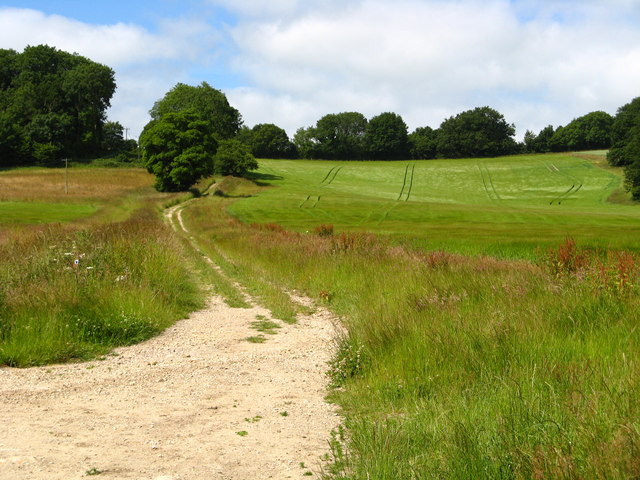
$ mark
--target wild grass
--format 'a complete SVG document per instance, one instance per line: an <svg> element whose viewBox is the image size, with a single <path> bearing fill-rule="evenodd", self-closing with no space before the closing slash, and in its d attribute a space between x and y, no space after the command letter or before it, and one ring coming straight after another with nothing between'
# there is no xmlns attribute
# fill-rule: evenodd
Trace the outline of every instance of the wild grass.
<svg viewBox="0 0 640 480"><path fill-rule="evenodd" d="M253 194L258 190L254 184L237 178L229 177L219 185L218 190L224 194L205 197L199 201L190 205L183 210L183 219L199 248L217 264L231 281L239 281L247 289L248 293L258 299L262 305L269 309L273 318L279 319L289 324L297 322L297 315L304 312L304 307L293 302L289 295L283 291L278 280L268 268L263 269L257 272L250 256L230 259L220 247L217 241L226 229L234 229L237 221L228 217L223 209L236 198L245 198Z"/></svg>
<svg viewBox="0 0 640 480"><path fill-rule="evenodd" d="M64 191L64 171L59 169L17 169L0 172L0 210L3 214L0 223L0 365L26 366L90 358L104 353L114 347L138 342L156 334L203 303L203 295L196 278L189 272L192 264L199 265L197 259L187 256L190 252L162 221L157 212L158 207L167 197L151 190L151 177L141 169L85 168L69 169L69 194Z"/></svg>
<svg viewBox="0 0 640 480"><path fill-rule="evenodd" d="M141 168L69 168L66 174L64 168L21 168L16 169L0 171L0 201L32 201L66 203L105 200L110 201L132 191L143 189L152 186L154 177ZM65 193L65 175L68 179L68 193Z"/></svg>
<svg viewBox="0 0 640 480"><path fill-rule="evenodd" d="M249 225L226 217L220 212L229 207L230 198L213 197L193 206L192 228L205 232L200 241L214 243L233 265L242 265L241 276L262 278L325 302L342 317L348 330L329 369L335 388L331 396L344 410L346 430L333 441L333 461L326 466L325 479L536 478L636 478L640 473L640 355L639 304L640 260L635 253L587 249L567 239L549 250L538 249L536 261L502 260L485 256L469 257L449 252L417 249L366 233L329 233L328 223L314 234L287 231L275 225Z"/></svg>
<svg viewBox="0 0 640 480"><path fill-rule="evenodd" d="M201 295L194 279L185 267L180 245L154 212L144 209L125 222L81 230L50 227L22 241L15 241L0 250L0 365L25 366L88 358L105 352L114 347L138 342L158 333L202 304Z"/></svg>

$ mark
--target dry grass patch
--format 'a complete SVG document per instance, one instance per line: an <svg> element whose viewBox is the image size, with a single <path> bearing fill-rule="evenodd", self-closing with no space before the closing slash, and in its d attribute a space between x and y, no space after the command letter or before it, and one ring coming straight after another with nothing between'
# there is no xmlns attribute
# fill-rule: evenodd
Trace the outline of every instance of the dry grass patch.
<svg viewBox="0 0 640 480"><path fill-rule="evenodd" d="M146 188L152 189L153 181L153 176L142 169L138 168L125 169L121 168L114 169L102 168L70 168L68 172L68 194L65 194L65 171L62 167L55 169L22 169L0 172L0 201L40 201L55 202L59 201L70 202L93 200L105 200L120 196L129 192Z"/></svg>

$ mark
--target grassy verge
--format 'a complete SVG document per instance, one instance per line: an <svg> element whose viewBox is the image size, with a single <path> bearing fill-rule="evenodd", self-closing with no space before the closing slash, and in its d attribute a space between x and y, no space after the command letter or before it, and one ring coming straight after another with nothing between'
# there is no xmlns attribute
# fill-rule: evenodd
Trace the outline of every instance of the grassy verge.
<svg viewBox="0 0 640 480"><path fill-rule="evenodd" d="M283 292L279 279L275 278L269 269L261 269L258 273L251 256L230 258L218 246L219 235L221 226L233 230L239 222L227 216L224 210L236 198L243 198L258 192L256 186L249 182L244 182L234 178L228 178L219 185L215 195L201 199L185 208L182 213L184 221L199 248L220 267L231 281L239 281L247 290L249 294L259 299L260 303L271 311L272 316L288 323L295 323L297 314L307 310L302 306L294 303L286 292ZM218 284L226 298L234 302L236 288L223 281Z"/></svg>
<svg viewBox="0 0 640 480"><path fill-rule="evenodd" d="M114 347L139 342L159 332L203 304L203 293L190 271L201 264L161 220L157 211L159 206L175 197L160 194L151 188L152 178L146 171L132 168L111 169L83 167L69 169L67 179L63 169L26 168L0 171L0 209L4 214L0 226L0 365L25 366L90 358L103 353Z"/></svg>
<svg viewBox="0 0 640 480"><path fill-rule="evenodd" d="M261 278L326 302L344 318L348 331L329 370L335 388L331 397L344 409L346 429L333 440L333 455L324 475L329 479L526 478L636 478L640 473L640 351L639 258L628 253L582 252L571 241L533 262L497 260L489 257L470 258L440 251L429 252L398 246L370 234L328 234L328 227L317 231L324 236L289 232L272 225L250 226L222 215L229 199L211 198L192 207L191 228L200 232L201 242L214 242L244 278Z"/></svg>
<svg viewBox="0 0 640 480"><path fill-rule="evenodd" d="M181 245L151 209L138 211L126 222L76 230L72 227L54 226L0 248L0 365L25 366L89 358L105 352L114 347L139 342L157 333L202 304L202 295L184 263Z"/></svg>

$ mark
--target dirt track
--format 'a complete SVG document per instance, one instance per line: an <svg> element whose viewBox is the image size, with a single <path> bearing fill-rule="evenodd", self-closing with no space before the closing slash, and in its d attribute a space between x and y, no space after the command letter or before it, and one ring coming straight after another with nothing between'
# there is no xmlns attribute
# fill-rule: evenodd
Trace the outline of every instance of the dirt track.
<svg viewBox="0 0 640 480"><path fill-rule="evenodd" d="M119 349L105 359L84 363L25 369L0 368L0 480L26 479L67 480L86 478L99 473L97 478L154 480L318 478L320 456L328 450L329 433L340 421L333 408L325 402L327 361L330 357L334 339L334 318L326 311L320 310L292 325L282 324L276 335L267 335L266 344L249 343L244 338L258 334L251 326L257 315L269 316L268 311L258 307L246 309L231 308L214 296L207 308L178 323L160 335L142 344Z"/></svg>

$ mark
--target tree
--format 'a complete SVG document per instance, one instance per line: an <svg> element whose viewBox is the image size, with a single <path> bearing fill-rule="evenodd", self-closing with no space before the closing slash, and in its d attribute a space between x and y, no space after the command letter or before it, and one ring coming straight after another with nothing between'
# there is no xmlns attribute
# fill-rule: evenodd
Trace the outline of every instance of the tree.
<svg viewBox="0 0 640 480"><path fill-rule="evenodd" d="M320 158L328 159L345 160L362 159L365 152L364 143L364 137L367 124L367 119L360 112L343 112L336 114L327 114L318 120L313 131L314 138L316 146L314 153Z"/></svg>
<svg viewBox="0 0 640 480"><path fill-rule="evenodd" d="M198 114L191 111L167 113L156 119L149 122L145 127L140 137L140 145L143 151L142 158L143 164L149 172L156 176L156 189L160 191L184 191L191 187L201 178L212 174L214 169L213 160L218 144L211 123L202 119Z"/></svg>
<svg viewBox="0 0 640 480"><path fill-rule="evenodd" d="M124 137L124 127L118 122L109 121L105 123L103 127L102 150L104 154L114 154L123 151L126 147L126 143Z"/></svg>
<svg viewBox="0 0 640 480"><path fill-rule="evenodd" d="M0 50L0 113L3 133L0 137L0 150L7 158L4 163L25 163L46 162L64 156L85 156L99 154L102 140L102 128L106 117L105 113L115 90L114 72L110 68L75 54L71 54L45 45L26 47L21 54L11 50Z"/></svg>
<svg viewBox="0 0 640 480"><path fill-rule="evenodd" d="M296 154L296 150L295 146L290 140L285 130L273 124L257 124L251 129L251 133L249 137L249 145L254 156L260 158L295 158Z"/></svg>
<svg viewBox="0 0 640 480"><path fill-rule="evenodd" d="M517 149L517 145L513 137L515 133L515 128L513 124L508 124L502 114L487 106L463 112L442 122L439 129L437 143L438 157L451 158L474 157L487 157L511 154Z"/></svg>
<svg viewBox="0 0 640 480"><path fill-rule="evenodd" d="M390 112L386 112L371 118L367 125L365 135L365 144L369 155L372 159L393 160L407 158L409 155L409 143L407 126L400 115Z"/></svg>
<svg viewBox="0 0 640 480"><path fill-rule="evenodd" d="M529 130L526 131L524 137L524 151L530 153L547 153L551 151L551 146L550 142L555 132L553 125L549 125L543 128L537 135L533 132Z"/></svg>
<svg viewBox="0 0 640 480"><path fill-rule="evenodd" d="M609 148L611 141L611 129L613 122L613 117L605 112L601 111L595 111L572 120L569 124L564 127L559 127L549 141L550 146L552 151L573 151L593 149L602 149Z"/></svg>
<svg viewBox="0 0 640 480"><path fill-rule="evenodd" d="M432 159L436 157L437 149L437 131L428 126L426 127L418 127L408 136L411 158L416 159Z"/></svg>
<svg viewBox="0 0 640 480"><path fill-rule="evenodd" d="M258 169L257 161L251 153L248 146L235 139L230 140L222 140L219 145L217 152L213 160L214 172L222 175L245 176L248 171Z"/></svg>
<svg viewBox="0 0 640 480"><path fill-rule="evenodd" d="M218 139L229 139L235 137L242 125L242 118L239 112L229 104L224 93L212 87L206 82L202 82L199 86L189 86L180 82L161 99L156 101L149 113L153 119L158 119L168 113L191 110L199 114L203 120L210 122Z"/></svg>
<svg viewBox="0 0 640 480"><path fill-rule="evenodd" d="M319 158L318 151L318 143L316 139L315 131L315 127L300 127L293 136L293 142L300 158L311 159Z"/></svg>
<svg viewBox="0 0 640 480"><path fill-rule="evenodd" d="M619 108L612 125L611 132L611 140L612 144L607 156L608 162L613 166L624 166L629 165L640 158L640 97L637 97L629 103Z"/></svg>

